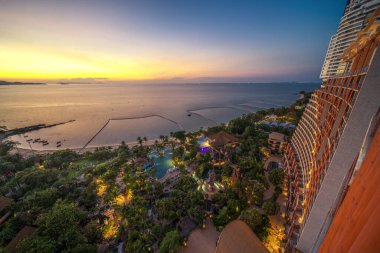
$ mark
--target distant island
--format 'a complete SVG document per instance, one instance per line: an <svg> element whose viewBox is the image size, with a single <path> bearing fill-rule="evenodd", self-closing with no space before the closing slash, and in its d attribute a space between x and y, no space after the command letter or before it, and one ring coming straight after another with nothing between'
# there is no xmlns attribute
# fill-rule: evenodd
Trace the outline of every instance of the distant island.
<svg viewBox="0 0 380 253"><path fill-rule="evenodd" d="M32 82L12 82L4 81L0 81L0 85L46 85L46 83Z"/></svg>

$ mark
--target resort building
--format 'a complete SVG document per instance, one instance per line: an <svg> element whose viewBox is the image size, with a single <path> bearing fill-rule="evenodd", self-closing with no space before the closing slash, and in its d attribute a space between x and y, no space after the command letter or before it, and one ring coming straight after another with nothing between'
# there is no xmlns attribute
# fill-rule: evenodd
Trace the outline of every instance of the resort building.
<svg viewBox="0 0 380 253"><path fill-rule="evenodd" d="M342 74L346 69L347 62L342 60L341 55L356 38L357 33L361 31L364 27L366 23L366 19L376 8L380 7L380 0L348 0L345 7L344 12L339 25L337 33L332 36L330 42L328 49L321 72L320 77L323 79L331 78L333 76Z"/></svg>
<svg viewBox="0 0 380 253"><path fill-rule="evenodd" d="M268 142L270 150L276 152L282 152L283 148L284 149L286 142L286 140L285 135L277 132L273 132L269 134Z"/></svg>
<svg viewBox="0 0 380 253"><path fill-rule="evenodd" d="M212 134L206 135L207 139L210 146L214 152L214 158L213 165L219 167L220 169L222 165L227 162L230 161L232 152L237 146L239 143L239 139L233 135L225 132L226 131L220 131L220 132Z"/></svg>
<svg viewBox="0 0 380 253"><path fill-rule="evenodd" d="M231 134L229 134L224 131L220 131L220 132L213 134L208 135L207 138L208 139L211 146L215 149L217 149L227 147L237 147L235 146L239 143L239 139L233 135Z"/></svg>
<svg viewBox="0 0 380 253"><path fill-rule="evenodd" d="M380 172L379 168L380 160L380 110L376 118L372 122L373 127L368 132L367 137L363 144L363 146L356 163L354 172L346 191L342 195L339 207L336 212L331 225L319 250L320 253L327 253L332 252L336 253L373 252L380 252L380 245L379 241L380 229L380 220L379 216L380 212L380 189L379 185L380 179Z"/></svg>
<svg viewBox="0 0 380 253"><path fill-rule="evenodd" d="M354 171L366 134L380 106L380 50L377 50L380 39L380 9L376 9L366 20L366 27L358 34L357 39L348 46L341 56L346 67L341 75L328 78L321 87L314 92L293 135L290 143L286 146L283 161L283 165L288 174L289 186L288 190L287 216L290 224L286 227L287 236L286 249L296 249L302 252L317 252L320 245L331 223L333 215Z"/></svg>

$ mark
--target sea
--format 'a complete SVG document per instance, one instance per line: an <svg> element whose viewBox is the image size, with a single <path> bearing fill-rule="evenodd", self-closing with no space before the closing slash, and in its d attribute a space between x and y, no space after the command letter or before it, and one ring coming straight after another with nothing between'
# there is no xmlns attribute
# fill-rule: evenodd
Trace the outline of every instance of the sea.
<svg viewBox="0 0 380 253"><path fill-rule="evenodd" d="M68 123L49 128L42 129L10 137L17 142L20 148L31 148L37 150L47 150L104 146L120 144L122 140L128 143L135 142L138 136L154 139L161 135L167 135L171 132L180 130L193 131L223 123L242 115L267 108L287 106L293 103L299 97L298 93L303 90L312 91L320 86L316 83L232 83L180 84L65 84L29 85L6 85L0 86L0 126L5 126L10 129L40 124L54 124L64 122ZM36 138L42 141L37 142L30 141ZM45 146L42 142L45 139Z"/></svg>

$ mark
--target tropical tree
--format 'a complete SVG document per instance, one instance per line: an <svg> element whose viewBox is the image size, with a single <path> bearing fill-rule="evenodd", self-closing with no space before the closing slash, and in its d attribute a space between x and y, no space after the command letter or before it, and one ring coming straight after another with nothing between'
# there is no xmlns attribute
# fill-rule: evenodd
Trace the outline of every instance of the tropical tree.
<svg viewBox="0 0 380 253"><path fill-rule="evenodd" d="M69 249L74 247L79 244L84 242L84 237L80 232L81 230L79 226L79 223L84 217L82 212L74 203L58 200L53 207L52 210L45 214L43 214L38 218L37 223L39 226L40 233L42 237L47 238L50 243L52 240L57 251L61 251Z"/></svg>
<svg viewBox="0 0 380 253"><path fill-rule="evenodd" d="M274 185L278 185L282 184L285 176L285 173L283 169L281 168L277 168L275 169L271 169L273 170L269 171L269 179Z"/></svg>
<svg viewBox="0 0 380 253"><path fill-rule="evenodd" d="M264 203L262 207L264 211L267 215L275 215L277 213L278 209L278 207L276 203L272 201L268 201L264 202Z"/></svg>
<svg viewBox="0 0 380 253"><path fill-rule="evenodd" d="M166 233L164 238L160 244L159 252L162 253L173 253L177 252L178 249L180 244L181 239L180 235L177 230L173 230L171 231Z"/></svg>
<svg viewBox="0 0 380 253"><path fill-rule="evenodd" d="M268 235L268 230L270 226L269 218L265 215L259 213L259 211L253 208L252 209L246 210L241 213L240 218L242 220L247 223L256 235L262 240Z"/></svg>
<svg viewBox="0 0 380 253"><path fill-rule="evenodd" d="M259 206L261 206L262 205L264 193L266 189L264 185L260 183L256 183L253 187L252 192L253 196L253 203L254 203Z"/></svg>
<svg viewBox="0 0 380 253"><path fill-rule="evenodd" d="M139 144L141 146L142 146L143 140L139 135L137 138L138 145Z"/></svg>
<svg viewBox="0 0 380 253"><path fill-rule="evenodd" d="M98 224L94 221L90 221L83 229L84 235L89 243L97 243L102 237L102 235Z"/></svg>

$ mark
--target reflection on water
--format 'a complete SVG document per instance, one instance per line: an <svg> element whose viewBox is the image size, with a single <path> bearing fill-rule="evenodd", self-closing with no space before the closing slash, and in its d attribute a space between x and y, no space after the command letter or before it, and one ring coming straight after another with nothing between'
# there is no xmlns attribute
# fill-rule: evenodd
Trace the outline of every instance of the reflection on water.
<svg viewBox="0 0 380 253"><path fill-rule="evenodd" d="M145 136L149 138L154 138L161 134L167 134L171 131L178 130L178 125L182 126L185 130L190 131L224 122L248 112L275 106L289 105L297 99L296 93L302 90L313 90L318 85L302 84L282 84L275 84L143 84L136 85L124 84L91 84L27 86L0 86L0 125L6 125L9 129L37 124L52 124L72 120L76 121L71 123L28 133L33 138L40 138L48 141L49 145L42 146L37 143L31 144L35 149L51 149L56 148L58 140L63 142L60 148L73 147L81 147L93 137L110 118L135 117L140 117L148 115L160 115L178 123L177 125L170 121L157 117L119 121L111 122L93 141L89 146L114 144L124 140L128 142L135 141L138 136ZM13 139L20 142L22 147L28 147L27 139L22 136L14 136ZM189 116L189 110L195 113Z"/></svg>
<svg viewBox="0 0 380 253"><path fill-rule="evenodd" d="M89 145L90 146L111 145L120 144L121 141L130 142L136 141L136 136L146 137L149 139L155 138L161 134L167 135L171 132L180 130L176 124L160 117L154 116L155 117L141 118L137 119L117 120L110 121L108 125L103 129Z"/></svg>
<svg viewBox="0 0 380 253"><path fill-rule="evenodd" d="M160 154L155 151L151 151L148 156L151 160L152 158L154 162L155 174L156 179L160 179L165 176L166 172L170 169L174 168L172 157L173 153L170 149L166 149Z"/></svg>

